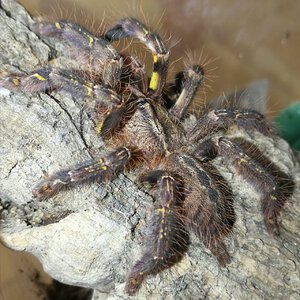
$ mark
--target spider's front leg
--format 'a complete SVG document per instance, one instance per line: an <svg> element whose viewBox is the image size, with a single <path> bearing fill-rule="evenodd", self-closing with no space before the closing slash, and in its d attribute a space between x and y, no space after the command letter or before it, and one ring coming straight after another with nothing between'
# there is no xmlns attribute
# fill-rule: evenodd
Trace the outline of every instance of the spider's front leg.
<svg viewBox="0 0 300 300"><path fill-rule="evenodd" d="M71 47L69 52L71 56L78 64L80 68L95 74L102 74L102 78L104 85L114 87L120 79L123 60L114 48L109 43L107 40L101 37L95 37L87 30L76 24L66 21L54 22L56 23L44 22L37 23L32 26L33 31L43 36L58 37L67 41L70 43Z"/></svg>
<svg viewBox="0 0 300 300"><path fill-rule="evenodd" d="M222 136L215 141L209 140L199 145L198 149L194 153L199 159L206 160L214 157L218 154L229 160L233 165L237 172L255 187L255 188L262 196L261 206L265 225L269 233L275 235L279 235L279 226L278 217L283 206L287 199L284 189L280 186L278 181L275 176L273 176L271 172L268 172L268 168L264 168L256 161L245 153L242 148L229 139Z"/></svg>
<svg viewBox="0 0 300 300"><path fill-rule="evenodd" d="M69 92L77 100L85 99L88 104L92 106L92 112L94 120L100 121L97 127L99 134L102 130L103 126L106 117L115 109L121 106L124 100L117 93L117 92L110 88L93 82L89 79L88 74L85 74L81 71L72 69L68 70L64 70L48 66L42 69L37 70L28 75L22 76L13 76L13 75L0 79L0 85L11 90L21 92L28 92L33 93L48 90L61 90Z"/></svg>
<svg viewBox="0 0 300 300"><path fill-rule="evenodd" d="M107 40L112 41L119 40L127 37L131 37L136 38L146 45L148 49L152 52L153 56L153 70L150 82L149 87L151 93L151 97L156 98L160 98L163 89L166 81L169 57L169 52L165 45L161 39L156 33L151 31L143 24L139 21L133 18L126 18L118 21L116 25L106 32L105 37Z"/></svg>
<svg viewBox="0 0 300 300"><path fill-rule="evenodd" d="M96 180L102 182L111 180L116 173L124 170L125 166L129 164L132 154L128 148L124 147L119 148L110 152L103 156L103 157L91 160L73 168L57 172L48 177L37 185L33 190L34 197L41 199L45 199L50 197L58 193L61 189L66 188L73 184L78 182L82 182L90 180Z"/></svg>
<svg viewBox="0 0 300 300"><path fill-rule="evenodd" d="M183 118L185 114L199 87L204 79L204 70L201 66L197 65L193 65L188 67L183 70L185 71L180 72L176 75L174 84L172 84L171 91L171 98L177 98L173 106L169 110L170 114L174 116L175 118L179 120Z"/></svg>
<svg viewBox="0 0 300 300"><path fill-rule="evenodd" d="M183 198L181 191L181 182L174 176L163 171L154 171L145 176L143 179L151 184L157 184L159 189L159 194L160 204L155 208L149 227L148 225L149 233L146 252L143 255L136 263L131 270L125 289L128 294L133 295L138 290L145 278L149 275L155 275L179 262L188 248L189 240L189 236L184 224L181 210Z"/></svg>
<svg viewBox="0 0 300 300"><path fill-rule="evenodd" d="M30 73L31 74L21 76L12 74L6 77L0 78L0 86L1 86L13 91L34 93L39 92L44 92L48 90L63 90L71 93L76 98L83 98L92 96L95 98L100 98L98 94L99 89L112 91L109 93L113 94L113 90L104 87L90 80L90 74L86 73L83 71L72 69L65 70L60 68L55 68L47 65L46 67L38 69Z"/></svg>

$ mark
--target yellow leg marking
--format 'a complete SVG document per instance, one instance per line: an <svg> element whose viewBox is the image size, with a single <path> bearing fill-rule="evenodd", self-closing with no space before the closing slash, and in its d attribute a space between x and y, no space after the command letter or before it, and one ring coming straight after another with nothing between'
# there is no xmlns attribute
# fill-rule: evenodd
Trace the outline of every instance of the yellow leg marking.
<svg viewBox="0 0 300 300"><path fill-rule="evenodd" d="M93 87L95 85L93 83L89 81L85 81L86 85L90 87Z"/></svg>
<svg viewBox="0 0 300 300"><path fill-rule="evenodd" d="M85 32L84 31L84 35L88 37L89 41L89 47L93 47L92 46L94 42L94 38L90 35Z"/></svg>
<svg viewBox="0 0 300 300"><path fill-rule="evenodd" d="M239 164L247 163L249 162L245 159L243 158L239 160L238 163Z"/></svg>
<svg viewBox="0 0 300 300"><path fill-rule="evenodd" d="M33 77L37 78L39 81L44 81L47 79L45 78L39 74L37 73L34 74L30 76Z"/></svg>
<svg viewBox="0 0 300 300"><path fill-rule="evenodd" d="M58 21L57 23L56 21L55 26L57 29L61 29L60 23Z"/></svg>
<svg viewBox="0 0 300 300"><path fill-rule="evenodd" d="M98 134L100 134L103 127L103 122L104 124L103 120L101 120L98 125L97 130Z"/></svg>
<svg viewBox="0 0 300 300"><path fill-rule="evenodd" d="M151 88L149 89L156 90L158 86L159 76L157 72L153 72L150 83L149 87Z"/></svg>
<svg viewBox="0 0 300 300"><path fill-rule="evenodd" d="M149 33L149 31L144 27L142 27L142 31L143 31L145 38Z"/></svg>
<svg viewBox="0 0 300 300"><path fill-rule="evenodd" d="M159 75L158 72L154 71L151 77L149 88L153 90L156 90L158 86ZM154 64L157 63L158 59L158 56L154 54L153 57Z"/></svg>
<svg viewBox="0 0 300 300"><path fill-rule="evenodd" d="M15 86L19 86L20 84L20 80L18 78L14 78L13 80L12 78L12 81Z"/></svg>
<svg viewBox="0 0 300 300"><path fill-rule="evenodd" d="M161 212L164 217L165 212L165 208L164 207L162 208L157 209L157 211Z"/></svg>
<svg viewBox="0 0 300 300"><path fill-rule="evenodd" d="M73 84L78 84L78 82L75 78L71 77L71 80Z"/></svg>
<svg viewBox="0 0 300 300"><path fill-rule="evenodd" d="M108 167L104 165L105 166L100 166L96 167L92 166L84 168L84 170L88 172L89 173L91 173L102 170L107 170Z"/></svg>
<svg viewBox="0 0 300 300"><path fill-rule="evenodd" d="M85 87L87 89L88 95L89 96L93 95L92 94L92 88L86 85L83 85L83 87Z"/></svg>
<svg viewBox="0 0 300 300"><path fill-rule="evenodd" d="M92 47L94 40L94 38L90 36L88 36L89 38L89 47Z"/></svg>

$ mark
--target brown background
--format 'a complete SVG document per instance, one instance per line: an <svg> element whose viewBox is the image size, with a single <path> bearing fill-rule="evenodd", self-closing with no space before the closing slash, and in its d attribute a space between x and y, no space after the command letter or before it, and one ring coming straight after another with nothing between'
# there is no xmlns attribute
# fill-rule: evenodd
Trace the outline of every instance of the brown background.
<svg viewBox="0 0 300 300"><path fill-rule="evenodd" d="M115 0L81 0L55 4L51 7L42 0L23 0L19 2L24 4L32 14L52 16L52 18L70 18L87 25L91 30L98 31L101 21L105 16L108 23L113 21L123 16L134 16L140 18L168 39L168 43L172 48L172 61L178 61L172 67L171 75L183 66L183 58L188 51L198 58L202 55L202 61L211 61L207 66L211 81L206 81L212 88L206 87L206 98L211 99L245 85L252 81L259 79L269 79L269 114L274 115L282 108L288 104L300 98L299 82L300 78L300 29L299 25L300 7L300 1L294 0L269 0L265 1L255 0L250 1L230 0L217 1L207 0L190 1L170 0L119 1ZM30 270L33 259L28 255L23 255L9 251L0 245L0 300L33 299L33 293L32 281L27 274L34 274L34 270ZM79 8L81 1L85 4L85 8ZM200 96L200 102L204 97L203 92Z"/></svg>
<svg viewBox="0 0 300 300"><path fill-rule="evenodd" d="M36 15L50 15L55 18L69 18L78 20L89 27L99 28L99 25L104 17L110 23L117 19L128 15L140 18L168 39L172 50L171 60L178 63L172 65L173 73L182 67L187 51L192 52L196 58L203 57L207 61L214 61L207 65L207 69L214 69L210 72L210 78L214 80L208 84L212 86L212 89L205 88L207 99L211 99L245 85L254 80L265 78L269 80L269 112L273 115L286 105L300 98L300 89L298 88L300 76L300 28L299 24L300 8L300 2L296 0L268 0L264 1L256 0L251 1L229 0L216 1L208 0L144 0L139 1L97 0L58 1L50 7L45 1L35 0L22 0L25 6ZM88 18L86 12L90 13Z"/></svg>

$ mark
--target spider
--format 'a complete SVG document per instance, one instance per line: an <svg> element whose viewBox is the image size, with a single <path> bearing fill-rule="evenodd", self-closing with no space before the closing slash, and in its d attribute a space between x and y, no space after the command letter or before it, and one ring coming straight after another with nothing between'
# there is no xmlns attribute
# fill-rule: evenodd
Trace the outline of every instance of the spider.
<svg viewBox="0 0 300 300"><path fill-rule="evenodd" d="M33 195L38 199L50 198L61 190L86 181L109 182L119 172L136 170L142 183L147 184L155 190L156 200L148 228L147 246L142 256L132 268L127 280L125 290L130 295L135 294L148 275L155 275L176 264L183 258L188 249L191 233L196 234L216 258L221 266L226 266L231 260L224 240L232 231L235 221L232 192L230 186L212 164L217 157L222 157L230 162L235 171L235 175L249 182L261 195L261 208L266 229L270 234L279 235L280 226L278 217L287 199L291 194L293 183L290 177L282 172L251 143L243 139L230 137L229 132L234 129L250 132L254 131L273 139L277 139L277 134L260 113L253 110L228 108L204 111L192 127L183 126L194 96L204 79L204 69L199 65L187 66L182 72L178 73L172 85L166 83L169 58L169 51L159 35L134 18L124 18L119 21L102 36L96 37L79 25L66 21L53 23L43 22L35 24L32 29L41 35L58 37L70 43L70 57L77 61L78 66L67 69L48 65L25 76L10 75L0 80L1 85L15 91L36 92L48 90L65 90L75 97L93 99L94 103L95 118L99 119L97 128L100 136L105 141L107 150L103 156L57 172L49 176L38 184L33 190ZM153 56L153 69L150 78L146 73L144 64L136 57L122 52L118 53L113 46L113 42L129 37L137 39L146 46Z"/></svg>

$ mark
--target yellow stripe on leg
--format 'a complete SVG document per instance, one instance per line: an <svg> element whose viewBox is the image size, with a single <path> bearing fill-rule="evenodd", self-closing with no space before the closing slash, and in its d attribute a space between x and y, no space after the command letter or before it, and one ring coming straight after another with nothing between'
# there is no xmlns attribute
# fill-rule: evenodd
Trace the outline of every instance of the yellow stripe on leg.
<svg viewBox="0 0 300 300"><path fill-rule="evenodd" d="M154 71L151 78L149 88L153 90L156 90L158 86L159 79L159 75L158 72Z"/></svg>
<svg viewBox="0 0 300 300"><path fill-rule="evenodd" d="M153 71L150 82L149 87L150 89L155 90L158 88L159 76L159 75L157 71ZM153 56L153 58L154 66L158 61L158 57L155 53Z"/></svg>
<svg viewBox="0 0 300 300"><path fill-rule="evenodd" d="M37 73L34 74L30 76L33 77L37 78L39 81L44 81L47 79L45 78L39 74Z"/></svg>
<svg viewBox="0 0 300 300"><path fill-rule="evenodd" d="M58 21L57 23L56 21L55 26L57 29L61 29L60 23Z"/></svg>

